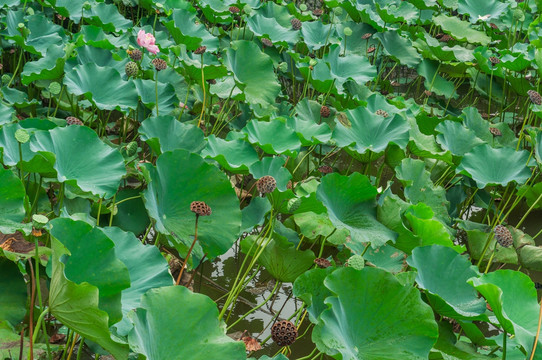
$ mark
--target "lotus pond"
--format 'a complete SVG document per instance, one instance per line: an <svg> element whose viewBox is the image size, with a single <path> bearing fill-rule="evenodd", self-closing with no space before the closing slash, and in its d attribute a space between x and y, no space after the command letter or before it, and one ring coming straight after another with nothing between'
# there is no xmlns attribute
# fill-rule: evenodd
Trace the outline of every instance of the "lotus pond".
<svg viewBox="0 0 542 360"><path fill-rule="evenodd" d="M415 359L542 359L542 308L537 291L542 285L542 217L542 100L540 85L542 73L541 0L310 0L288 1L232 0L0 0L0 359L150 359L154 360Z"/></svg>

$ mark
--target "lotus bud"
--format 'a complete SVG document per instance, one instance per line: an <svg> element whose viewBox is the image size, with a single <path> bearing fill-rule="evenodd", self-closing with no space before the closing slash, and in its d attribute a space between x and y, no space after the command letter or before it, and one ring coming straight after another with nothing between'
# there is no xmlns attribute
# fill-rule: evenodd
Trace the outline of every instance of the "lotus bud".
<svg viewBox="0 0 542 360"><path fill-rule="evenodd" d="M14 135L16 140L20 143L22 144L26 143L30 140L30 136L27 130L23 129L19 129L17 130L16 130Z"/></svg>
<svg viewBox="0 0 542 360"><path fill-rule="evenodd" d="M83 9L86 10L91 10L92 6L90 2L86 1L83 5Z"/></svg>
<svg viewBox="0 0 542 360"><path fill-rule="evenodd" d="M278 69L283 72L286 72L288 70L288 66L286 62L282 62L278 64Z"/></svg>
<svg viewBox="0 0 542 360"><path fill-rule="evenodd" d="M308 9L306 4L300 4L299 7L300 10L304 12L304 11L308 11L306 10Z"/></svg>
<svg viewBox="0 0 542 360"><path fill-rule="evenodd" d="M252 11L253 10L251 6L247 4L247 6L246 4L243 8L244 14L245 12L248 16Z"/></svg>
<svg viewBox="0 0 542 360"><path fill-rule="evenodd" d="M309 62L310 67L311 66L315 66L317 65L317 61L315 59L311 59Z"/></svg>
<svg viewBox="0 0 542 360"><path fill-rule="evenodd" d="M343 30L343 31L346 37L347 36L351 36L352 34L352 29L349 27L345 27Z"/></svg>

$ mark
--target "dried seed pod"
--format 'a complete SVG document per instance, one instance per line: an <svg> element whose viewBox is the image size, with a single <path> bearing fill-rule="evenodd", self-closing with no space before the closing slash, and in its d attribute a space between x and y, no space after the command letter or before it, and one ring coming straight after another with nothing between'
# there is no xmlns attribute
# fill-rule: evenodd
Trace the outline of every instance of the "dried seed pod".
<svg viewBox="0 0 542 360"><path fill-rule="evenodd" d="M327 165L323 165L318 168L319 172L323 174L328 174L333 172L333 168L332 167Z"/></svg>
<svg viewBox="0 0 542 360"><path fill-rule="evenodd" d="M386 118L387 117L390 115L385 111L381 109L377 109L379 110L376 110L375 114Z"/></svg>
<svg viewBox="0 0 542 360"><path fill-rule="evenodd" d="M292 29L295 30L300 30L302 26L302 22L298 19L297 18L293 18L291 21Z"/></svg>
<svg viewBox="0 0 542 360"><path fill-rule="evenodd" d="M542 103L542 96L536 91L532 90L528 90L527 93L532 103L536 104L537 105L541 105Z"/></svg>
<svg viewBox="0 0 542 360"><path fill-rule="evenodd" d="M190 210L193 212L198 216L208 216L212 213L211 209L205 202L201 201L193 201L190 206Z"/></svg>
<svg viewBox="0 0 542 360"><path fill-rule="evenodd" d="M206 46L201 46L197 48L194 52L194 54L196 54L200 55L206 52Z"/></svg>
<svg viewBox="0 0 542 360"><path fill-rule="evenodd" d="M152 60L152 63L157 71L159 71L163 70L167 68L167 64L166 61L160 58L156 58Z"/></svg>
<svg viewBox="0 0 542 360"><path fill-rule="evenodd" d="M276 181L272 176L268 175L266 175L259 179L256 184L257 188L260 193L265 194L270 193L274 191L276 187Z"/></svg>
<svg viewBox="0 0 542 360"><path fill-rule="evenodd" d="M229 9L230 12L234 14L236 14L240 12L240 9L236 6L230 6Z"/></svg>
<svg viewBox="0 0 542 360"><path fill-rule="evenodd" d="M125 64L125 72L128 77L133 77L137 75L138 73L138 66L136 62L132 61L129 62Z"/></svg>
<svg viewBox="0 0 542 360"><path fill-rule="evenodd" d="M372 45L367 49L367 53L371 53L375 51L376 49L374 45Z"/></svg>
<svg viewBox="0 0 542 360"><path fill-rule="evenodd" d="M323 13L323 9L319 8L312 10L312 14L317 17L321 16Z"/></svg>
<svg viewBox="0 0 542 360"><path fill-rule="evenodd" d="M502 132L497 128L493 127L489 127L489 130L492 135L496 137L498 137L502 136Z"/></svg>
<svg viewBox="0 0 542 360"><path fill-rule="evenodd" d="M320 268L326 268L330 266L331 266L331 262L328 260L324 258L316 258L314 261L315 264Z"/></svg>
<svg viewBox="0 0 542 360"><path fill-rule="evenodd" d="M372 37L373 34L371 33L366 33L361 37L363 40L367 40Z"/></svg>
<svg viewBox="0 0 542 360"><path fill-rule="evenodd" d="M271 47L273 46L273 42L270 39L266 38L262 38L261 40L262 44L266 47Z"/></svg>
<svg viewBox="0 0 542 360"><path fill-rule="evenodd" d="M329 107L324 105L324 106L321 107L320 111L320 115L325 118L329 117L331 112L330 111Z"/></svg>
<svg viewBox="0 0 542 360"><path fill-rule="evenodd" d="M502 246L507 248L513 245L513 238L511 233L505 226L501 225L497 225L494 229L495 238L498 243Z"/></svg>
<svg viewBox="0 0 542 360"><path fill-rule="evenodd" d="M494 56L490 57L489 56L489 61L490 61L492 65L496 65L500 63L500 59Z"/></svg>
<svg viewBox="0 0 542 360"><path fill-rule="evenodd" d="M287 320L278 321L272 326L271 331L272 338L275 343L280 346L288 346L294 343L297 337L298 333L296 326L291 322Z"/></svg>
<svg viewBox="0 0 542 360"><path fill-rule="evenodd" d="M454 38L447 34L445 34L441 37L440 37L439 41L444 42L448 42L454 40Z"/></svg>
<svg viewBox="0 0 542 360"><path fill-rule="evenodd" d="M141 50L137 49L133 49L135 50L128 50L128 54L130 58L134 61L140 61L142 58L142 54Z"/></svg>
<svg viewBox="0 0 542 360"><path fill-rule="evenodd" d="M77 118L72 116L68 116L67 118L66 116L66 121L67 125L80 125L78 126L84 125L82 121L81 120Z"/></svg>
<svg viewBox="0 0 542 360"><path fill-rule="evenodd" d="M287 210L289 213L293 213L294 212L299 208L302 201L300 198L291 198L287 203Z"/></svg>

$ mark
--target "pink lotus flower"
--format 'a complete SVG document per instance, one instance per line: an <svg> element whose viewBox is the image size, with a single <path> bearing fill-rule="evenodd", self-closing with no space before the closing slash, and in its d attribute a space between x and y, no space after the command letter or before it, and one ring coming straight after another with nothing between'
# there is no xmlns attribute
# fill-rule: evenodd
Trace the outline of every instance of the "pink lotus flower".
<svg viewBox="0 0 542 360"><path fill-rule="evenodd" d="M150 33L145 33L145 31L141 29L138 33L137 40L138 45L146 49L151 53L156 55L159 51L159 47L155 45L155 37Z"/></svg>
<svg viewBox="0 0 542 360"><path fill-rule="evenodd" d="M184 102L179 102L179 107L181 108L188 109L188 106L183 103Z"/></svg>

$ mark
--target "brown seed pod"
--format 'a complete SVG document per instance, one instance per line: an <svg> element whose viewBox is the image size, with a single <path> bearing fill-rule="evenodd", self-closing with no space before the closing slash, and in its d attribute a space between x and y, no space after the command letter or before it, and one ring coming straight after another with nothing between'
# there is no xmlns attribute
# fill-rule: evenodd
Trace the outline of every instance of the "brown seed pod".
<svg viewBox="0 0 542 360"><path fill-rule="evenodd" d="M274 191L276 187L276 181L272 176L268 175L266 175L259 179L256 184L257 188L260 193L265 194L270 193Z"/></svg>
<svg viewBox="0 0 542 360"><path fill-rule="evenodd" d="M159 71L163 70L167 68L167 65L166 61L160 58L156 58L152 60L152 64L153 64L157 71Z"/></svg>
<svg viewBox="0 0 542 360"><path fill-rule="evenodd" d="M379 110L376 110L375 114L386 118L387 117L390 115L385 111L381 109L377 109Z"/></svg>
<svg viewBox="0 0 542 360"><path fill-rule="evenodd" d="M372 45L367 49L367 53L371 53L375 51L376 49L374 45Z"/></svg>
<svg viewBox="0 0 542 360"><path fill-rule="evenodd" d="M497 128L493 127L489 127L489 130L492 135L496 137L498 137L502 136L502 132Z"/></svg>
<svg viewBox="0 0 542 360"><path fill-rule="evenodd" d="M319 172L323 174L328 174L333 172L333 168L332 167L327 165L323 165L318 168Z"/></svg>
<svg viewBox="0 0 542 360"><path fill-rule="evenodd" d="M328 260L324 258L316 258L314 261L314 262L318 267L322 268L326 268L330 266L331 266L331 262Z"/></svg>
<svg viewBox="0 0 542 360"><path fill-rule="evenodd" d="M489 61L490 61L492 65L496 65L500 63L500 59L498 57L492 56L493 57L489 57Z"/></svg>
<svg viewBox="0 0 542 360"><path fill-rule="evenodd" d="M452 40L454 40L454 38L447 34L445 34L441 37L440 37L439 41L444 42L448 42Z"/></svg>
<svg viewBox="0 0 542 360"><path fill-rule="evenodd" d="M133 49L135 50L128 50L128 54L130 58L134 61L140 61L142 58L142 54L141 50L137 49Z"/></svg>
<svg viewBox="0 0 542 360"><path fill-rule="evenodd" d="M266 47L271 47L273 46L273 42L270 39L266 38L262 38L261 40L262 44Z"/></svg>
<svg viewBox="0 0 542 360"><path fill-rule="evenodd" d="M505 226L501 225L497 225L494 229L495 238L498 243L502 246L507 248L513 245L513 238L511 233Z"/></svg>
<svg viewBox="0 0 542 360"><path fill-rule="evenodd" d="M67 118L66 116L66 121L67 125L78 125L80 126L84 125L82 121L81 120L77 118L72 116L68 116Z"/></svg>
<svg viewBox="0 0 542 360"><path fill-rule="evenodd" d="M373 34L371 33L366 33L360 37L364 40L367 40L372 37Z"/></svg>
<svg viewBox="0 0 542 360"><path fill-rule="evenodd" d="M211 215L212 211L211 209L205 202L201 201L193 201L190 206L190 210L196 214L198 216L207 216Z"/></svg>
<svg viewBox="0 0 542 360"><path fill-rule="evenodd" d="M287 320L278 321L272 326L271 331L272 338L275 343L280 346L288 346L294 343L297 337L298 333L296 326L291 322Z"/></svg>
<svg viewBox="0 0 542 360"><path fill-rule="evenodd" d="M313 15L317 17L321 16L323 13L323 9L317 8L318 9L314 9L312 12Z"/></svg>
<svg viewBox="0 0 542 360"><path fill-rule="evenodd" d="M229 9L230 12L234 14L236 14L240 12L240 9L236 6L230 6Z"/></svg>
<svg viewBox="0 0 542 360"><path fill-rule="evenodd" d="M528 90L527 93L532 103L536 104L537 105L541 105L542 103L542 96L536 91L532 90Z"/></svg>
<svg viewBox="0 0 542 360"><path fill-rule="evenodd" d="M325 118L329 117L330 115L330 111L329 107L324 105L324 106L321 107L320 111L320 115Z"/></svg>
<svg viewBox="0 0 542 360"><path fill-rule="evenodd" d="M197 48L194 52L194 54L198 54L198 55L202 54L206 52L206 46L201 46Z"/></svg>
<svg viewBox="0 0 542 360"><path fill-rule="evenodd" d="M302 22L298 19L297 18L293 18L291 21L292 29L295 30L300 30L302 26Z"/></svg>

